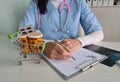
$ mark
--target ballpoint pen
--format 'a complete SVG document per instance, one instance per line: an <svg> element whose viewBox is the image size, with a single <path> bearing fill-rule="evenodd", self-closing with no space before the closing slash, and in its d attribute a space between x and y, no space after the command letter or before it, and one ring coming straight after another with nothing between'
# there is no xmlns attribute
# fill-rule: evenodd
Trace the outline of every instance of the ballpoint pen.
<svg viewBox="0 0 120 82"><path fill-rule="evenodd" d="M62 44L59 44L61 43L57 41L59 40L53 40L65 49L65 50L69 52ZM72 59L76 61L76 60L72 55Z"/></svg>

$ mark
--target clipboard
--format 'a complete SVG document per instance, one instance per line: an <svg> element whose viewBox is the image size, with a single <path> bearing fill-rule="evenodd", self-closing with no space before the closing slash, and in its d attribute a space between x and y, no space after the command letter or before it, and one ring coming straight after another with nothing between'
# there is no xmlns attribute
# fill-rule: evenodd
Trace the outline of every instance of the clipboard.
<svg viewBox="0 0 120 82"><path fill-rule="evenodd" d="M66 80L71 78L79 74L92 67L98 63L106 59L107 57L107 56L96 53L92 51L88 50L84 48L81 48L81 49L72 53L74 58L77 60L75 61L71 58L70 58L66 60L60 60L50 59L43 54L42 57L43 55L43 57L50 66L62 77Z"/></svg>

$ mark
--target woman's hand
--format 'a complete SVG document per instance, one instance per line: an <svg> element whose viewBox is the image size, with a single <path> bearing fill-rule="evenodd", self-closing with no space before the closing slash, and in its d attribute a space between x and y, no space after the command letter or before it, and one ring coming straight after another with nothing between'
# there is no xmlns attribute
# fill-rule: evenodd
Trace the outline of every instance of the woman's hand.
<svg viewBox="0 0 120 82"><path fill-rule="evenodd" d="M77 39L64 39L66 40L62 40L60 43L70 52L76 51L77 50L81 48L82 46L81 42Z"/></svg>
<svg viewBox="0 0 120 82"><path fill-rule="evenodd" d="M61 46L58 44L54 42L47 42L46 45L46 47L43 53L48 57L52 59L60 59L58 60L66 59L71 57L71 53L67 51Z"/></svg>

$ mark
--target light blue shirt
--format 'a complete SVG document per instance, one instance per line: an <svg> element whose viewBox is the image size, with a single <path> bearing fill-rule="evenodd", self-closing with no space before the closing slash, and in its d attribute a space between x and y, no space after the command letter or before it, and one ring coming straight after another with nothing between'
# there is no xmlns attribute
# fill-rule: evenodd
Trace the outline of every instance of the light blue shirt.
<svg viewBox="0 0 120 82"><path fill-rule="evenodd" d="M40 24L41 22L40 29L43 34L43 38L46 39L52 40L53 39L59 39L57 40L65 39L69 39L69 38L73 39L78 37L78 32L79 26L78 28L79 21L82 26L85 33L87 35L95 31L102 30L101 26L98 21L96 17L93 13L89 7L86 3L85 1L87 0L67 0L67 2L69 5L71 10L67 17L67 10L66 6L63 6L62 13L61 12L62 18L61 27L60 26L60 17L59 17L60 15L59 8L55 8L53 4L52 4L50 0L48 0L47 11L48 12L44 15L41 15ZM26 25L31 25L37 29L38 25L38 15L39 11L36 4L33 0L31 0L31 1L26 11L24 18L19 25L19 27L28 26ZM59 28L62 28L62 31L56 31L61 29ZM67 18L67 20L65 25L66 16Z"/></svg>

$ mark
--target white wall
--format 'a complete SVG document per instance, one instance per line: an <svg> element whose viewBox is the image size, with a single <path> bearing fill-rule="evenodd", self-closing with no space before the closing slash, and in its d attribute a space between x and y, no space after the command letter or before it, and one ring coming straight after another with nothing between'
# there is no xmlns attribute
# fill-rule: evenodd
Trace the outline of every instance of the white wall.
<svg viewBox="0 0 120 82"><path fill-rule="evenodd" d="M120 42L120 6L116 6L118 7L115 6L113 7L92 7L93 12L95 13L97 17L103 28L105 35L104 41L111 41Z"/></svg>
<svg viewBox="0 0 120 82"><path fill-rule="evenodd" d="M28 4L29 0L0 0L0 34L10 34L18 30L17 29L18 24L23 17L24 13L25 10Z"/></svg>

